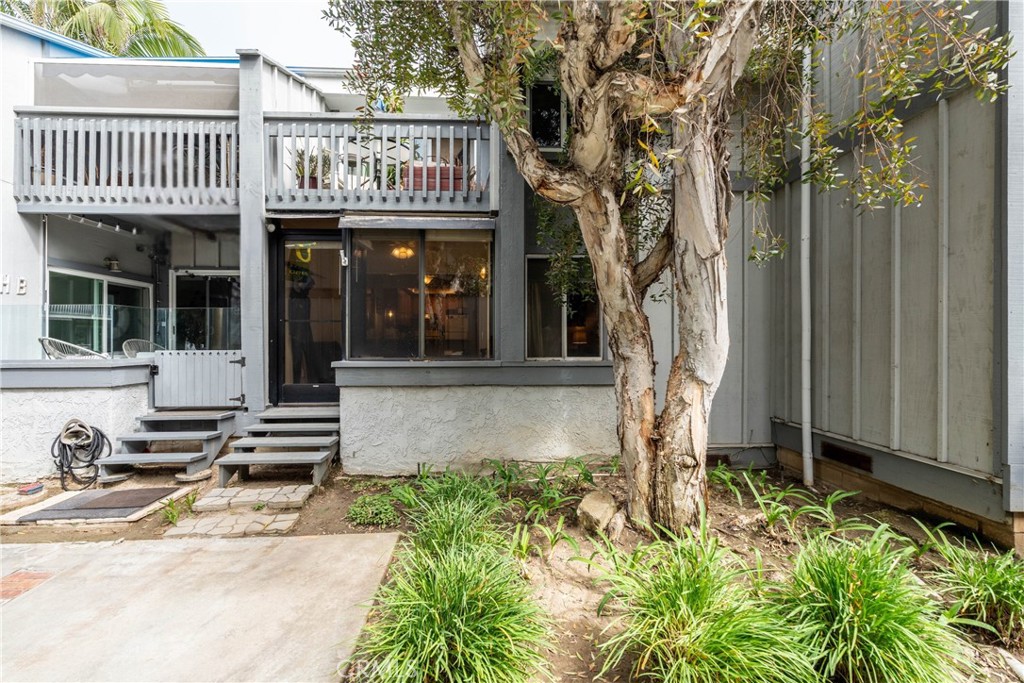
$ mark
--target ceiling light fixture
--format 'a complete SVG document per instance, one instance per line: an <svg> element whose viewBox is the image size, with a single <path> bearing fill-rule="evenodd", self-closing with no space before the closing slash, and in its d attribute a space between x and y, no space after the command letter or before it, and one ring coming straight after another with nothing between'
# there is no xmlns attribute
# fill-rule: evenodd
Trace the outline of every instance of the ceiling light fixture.
<svg viewBox="0 0 1024 683"><path fill-rule="evenodd" d="M409 246L401 245L394 247L391 251L391 255L396 258L402 260L410 258L415 254L414 250Z"/></svg>

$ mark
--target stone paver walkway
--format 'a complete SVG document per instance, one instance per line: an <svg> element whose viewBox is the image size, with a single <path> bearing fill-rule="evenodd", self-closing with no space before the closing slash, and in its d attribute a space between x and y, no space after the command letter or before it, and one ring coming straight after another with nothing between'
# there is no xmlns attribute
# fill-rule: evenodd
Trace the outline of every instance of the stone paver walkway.
<svg viewBox="0 0 1024 683"><path fill-rule="evenodd" d="M295 485L260 489L236 487L211 489L204 497L195 504L194 511L199 512L221 511L230 509L264 507L272 510L299 509L312 494L314 486L308 485Z"/></svg>
<svg viewBox="0 0 1024 683"><path fill-rule="evenodd" d="M164 538L169 538L189 536L234 537L284 534L291 530L299 518L299 513L264 514L254 512L250 513L211 515L207 516L184 518L164 533Z"/></svg>

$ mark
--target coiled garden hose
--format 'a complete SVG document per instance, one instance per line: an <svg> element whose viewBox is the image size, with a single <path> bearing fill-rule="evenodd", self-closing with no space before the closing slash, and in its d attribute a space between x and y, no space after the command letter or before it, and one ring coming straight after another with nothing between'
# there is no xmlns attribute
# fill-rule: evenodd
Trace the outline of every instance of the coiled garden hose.
<svg viewBox="0 0 1024 683"><path fill-rule="evenodd" d="M111 445L109 439L99 428L92 427L79 419L72 419L67 422L51 446L51 454L59 473L62 489L68 491L68 477L82 488L88 488L96 482L99 474L99 468L95 461L111 453Z"/></svg>

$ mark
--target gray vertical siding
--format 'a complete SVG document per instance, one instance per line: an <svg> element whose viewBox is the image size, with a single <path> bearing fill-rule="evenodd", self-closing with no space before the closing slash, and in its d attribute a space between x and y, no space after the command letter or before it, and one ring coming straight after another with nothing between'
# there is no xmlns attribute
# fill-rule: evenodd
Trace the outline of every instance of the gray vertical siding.
<svg viewBox="0 0 1024 683"><path fill-rule="evenodd" d="M845 190L816 195L813 231L814 428L869 446L942 462L977 473L1000 475L993 467L992 343L994 326L993 289L993 226L996 208L992 188L996 182L996 106L978 103L969 92L915 115L906 125L906 134L917 138L918 172L929 187L920 206L857 212ZM795 182L788 192L780 192L769 212L775 227L791 244L787 257L771 266L773 292L771 341L772 351L772 417L799 423L799 338L798 217L795 203L799 186ZM849 153L839 163L848 178L854 167Z"/></svg>
<svg viewBox="0 0 1024 683"><path fill-rule="evenodd" d="M1001 409L999 448L1004 480L1004 504L1008 510L1024 511L1024 267L1024 182L1024 128L1020 123L1024 116L1024 93L1020 86L1024 81L1024 61L1019 57L1010 62L1008 72L1011 88L1004 104L1002 123L1006 143L1002 151L1001 179L1005 184L1005 214L1000 216L998 242L1002 257L997 260L998 288L993 299L999 303L997 337L999 344L996 356L998 363L999 389L994 398ZM1006 29L1015 36L1024 35L1024 3L1004 3L1003 8Z"/></svg>
<svg viewBox="0 0 1024 683"><path fill-rule="evenodd" d="M730 346L729 357L722 381L715 397L709 424L711 447L759 446L771 443L769 373L773 348L768 342L773 302L770 290L771 269L758 267L746 260L754 238L752 234L755 207L739 192L734 195L727 246ZM679 348L670 286L659 283L652 287L653 300L650 296L645 306L650 318L656 358L656 390L664 391L674 352ZM658 409L663 405L663 396L659 393L657 399Z"/></svg>

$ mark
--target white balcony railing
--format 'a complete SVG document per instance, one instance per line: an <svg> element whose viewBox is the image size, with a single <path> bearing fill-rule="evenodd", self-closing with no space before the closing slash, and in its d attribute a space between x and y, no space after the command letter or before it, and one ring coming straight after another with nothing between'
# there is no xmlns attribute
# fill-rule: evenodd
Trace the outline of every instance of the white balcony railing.
<svg viewBox="0 0 1024 683"><path fill-rule="evenodd" d="M490 127L483 123L451 119L379 115L370 123L349 115L316 113L308 114L266 114L264 128L267 208L273 210L339 210L481 212L492 210L494 175Z"/></svg>
<svg viewBox="0 0 1024 683"><path fill-rule="evenodd" d="M94 110L55 108L18 108L15 124L15 164L14 191L20 210L38 212L70 210L112 213L136 211L143 207L157 207L164 213L226 213L238 211L238 134L237 113L223 112L170 112L150 110Z"/></svg>

